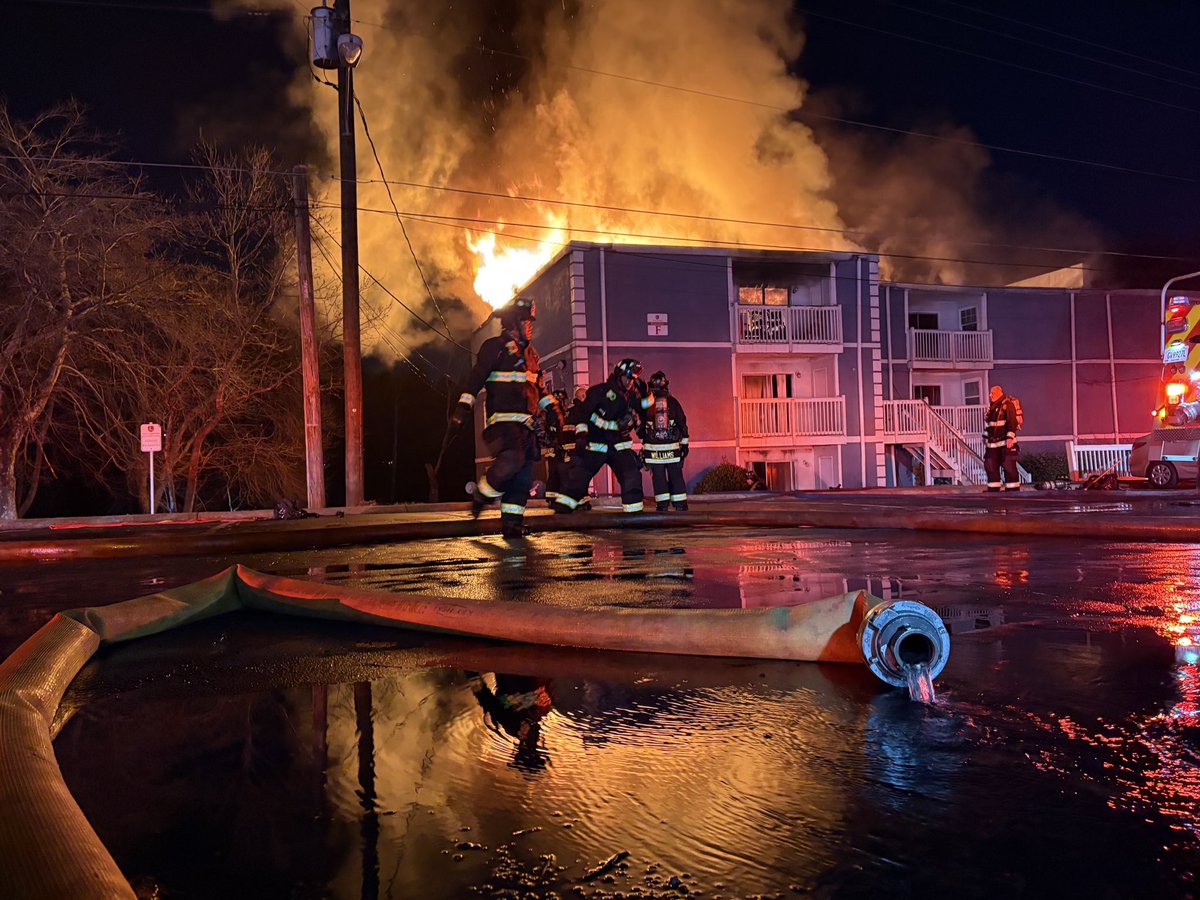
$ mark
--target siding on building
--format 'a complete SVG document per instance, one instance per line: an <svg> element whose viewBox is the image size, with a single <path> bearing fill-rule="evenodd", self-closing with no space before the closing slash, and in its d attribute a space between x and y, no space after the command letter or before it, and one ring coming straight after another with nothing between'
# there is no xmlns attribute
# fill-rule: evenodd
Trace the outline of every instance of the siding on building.
<svg viewBox="0 0 1200 900"><path fill-rule="evenodd" d="M937 385L945 406L959 406L974 393L985 406L989 387L998 384L1022 399L1026 422L1021 442L1026 450L1062 450L1064 441L1120 442L1147 431L1159 374L1159 299L1156 291L1103 292L1032 288L974 288L880 283L877 258L867 254L731 251L715 248L641 247L573 243L532 280L525 291L538 298L539 312L535 338L555 386L569 389L602 381L621 357L639 358L649 374L662 368L689 416L693 449L686 466L689 485L722 459L744 463L775 461L796 467L818 465L845 487L894 484L913 463L884 431L885 401L912 400L914 385ZM786 372L799 397L810 396L802 380L814 355L794 348L738 344L738 284L788 282L801 285L798 302L834 304L840 308L843 342L836 356L833 395L845 397L845 437L796 438L794 444L765 446L742 438L739 401L743 374ZM991 361L938 366L910 359L909 312L922 312L942 330L960 331L964 323L991 333ZM667 335L648 335L647 315L666 316Z"/></svg>

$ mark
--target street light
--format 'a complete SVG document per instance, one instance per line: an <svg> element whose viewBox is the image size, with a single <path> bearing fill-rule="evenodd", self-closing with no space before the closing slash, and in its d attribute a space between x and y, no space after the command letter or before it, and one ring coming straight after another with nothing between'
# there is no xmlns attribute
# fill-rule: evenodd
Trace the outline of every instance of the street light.
<svg viewBox="0 0 1200 900"><path fill-rule="evenodd" d="M337 39L337 50L339 59L343 65L352 68L356 67L361 58L363 50L363 41L359 36L350 33L340 35Z"/></svg>

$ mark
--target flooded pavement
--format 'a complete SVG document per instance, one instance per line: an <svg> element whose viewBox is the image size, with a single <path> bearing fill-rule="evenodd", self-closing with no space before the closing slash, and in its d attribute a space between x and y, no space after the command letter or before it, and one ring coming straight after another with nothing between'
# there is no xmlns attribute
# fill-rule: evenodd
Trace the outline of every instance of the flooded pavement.
<svg viewBox="0 0 1200 900"><path fill-rule="evenodd" d="M932 705L914 704L858 667L663 657L500 645L240 613L106 651L82 672L64 703L71 716L54 745L68 784L123 870L144 893L168 897L764 896L873 897L1190 897L1200 862L1200 672L1192 641L1200 639L1200 547L860 531L693 529L544 534L518 549L489 537L258 556L239 561L265 571L383 589L544 603L687 608L792 605L863 587L883 597L920 599L936 609L952 632L951 656ZM228 560L198 559L67 565L6 571L0 625L5 654L56 609L120 599L211 575Z"/></svg>

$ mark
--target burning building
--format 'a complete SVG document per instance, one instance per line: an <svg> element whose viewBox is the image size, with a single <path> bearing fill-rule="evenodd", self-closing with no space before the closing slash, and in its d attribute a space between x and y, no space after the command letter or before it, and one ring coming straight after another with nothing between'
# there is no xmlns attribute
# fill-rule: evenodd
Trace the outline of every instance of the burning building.
<svg viewBox="0 0 1200 900"><path fill-rule="evenodd" d="M853 251L802 252L570 242L520 289L539 303L536 338L552 386L573 389L602 381L623 356L642 359L648 372L663 369L688 413L692 451L686 466L690 485L723 459L755 470L771 488L782 490L888 486L940 479L962 484L982 484L982 432L989 388L998 384L1023 401L1026 423L1020 439L1024 452L1063 451L1065 442L1120 443L1147 432L1161 365L1158 292L1029 287L975 288L881 282L877 256ZM477 342L492 332L490 323L477 332Z"/></svg>

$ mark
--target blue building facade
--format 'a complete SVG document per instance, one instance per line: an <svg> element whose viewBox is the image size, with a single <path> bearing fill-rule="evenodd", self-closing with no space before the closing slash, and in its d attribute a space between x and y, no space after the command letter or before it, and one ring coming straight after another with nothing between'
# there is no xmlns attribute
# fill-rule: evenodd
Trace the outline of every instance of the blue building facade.
<svg viewBox="0 0 1200 900"><path fill-rule="evenodd" d="M980 441L989 388L996 383L1020 397L1026 414L1022 442L1027 451L1063 449L1064 441L1123 442L1146 432L1160 370L1158 293L1151 291L1098 292L1023 288L987 289L880 283L877 257L868 254L790 252L571 243L521 291L538 299L535 337L550 383L568 390L602 381L621 358L636 357L649 373L663 369L688 415L692 449L686 465L689 486L723 459L754 469L774 490L873 487L946 479L960 483L981 483ZM477 345L497 327L490 322L475 335Z"/></svg>

